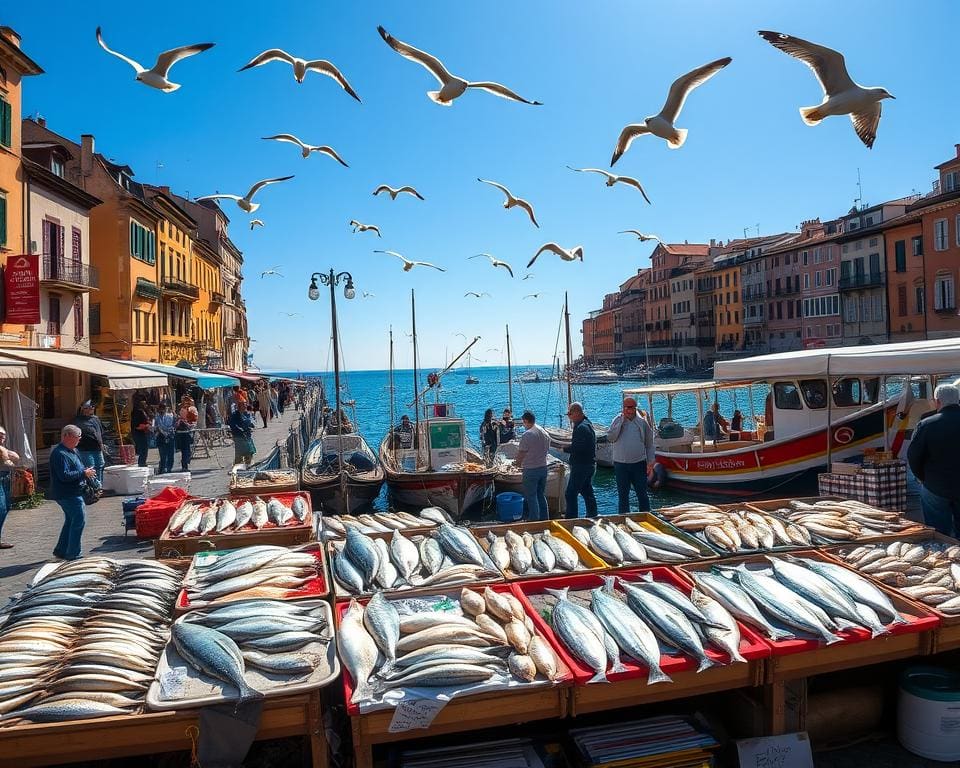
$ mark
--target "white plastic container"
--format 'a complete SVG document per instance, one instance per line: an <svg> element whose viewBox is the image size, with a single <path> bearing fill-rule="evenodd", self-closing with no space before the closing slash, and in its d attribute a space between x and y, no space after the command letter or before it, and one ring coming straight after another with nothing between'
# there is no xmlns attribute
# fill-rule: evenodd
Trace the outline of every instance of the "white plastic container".
<svg viewBox="0 0 960 768"><path fill-rule="evenodd" d="M902 671L900 679L897 732L899 741L907 750L922 757L938 761L951 762L960 760L960 675L952 670L933 667L915 666Z"/></svg>
<svg viewBox="0 0 960 768"><path fill-rule="evenodd" d="M151 498L155 496L165 488L171 486L188 490L191 479L191 472L178 472L176 473L168 473L148 478L145 483L144 494L147 498Z"/></svg>
<svg viewBox="0 0 960 768"><path fill-rule="evenodd" d="M113 490L119 494L138 495L143 492L145 483L153 472L153 467L125 466L121 472L116 473L116 484Z"/></svg>

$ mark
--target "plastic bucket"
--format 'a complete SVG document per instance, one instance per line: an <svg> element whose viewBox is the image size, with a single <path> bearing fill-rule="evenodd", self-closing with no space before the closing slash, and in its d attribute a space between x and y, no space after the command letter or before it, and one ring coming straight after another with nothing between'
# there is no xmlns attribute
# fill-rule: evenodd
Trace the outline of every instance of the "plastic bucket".
<svg viewBox="0 0 960 768"><path fill-rule="evenodd" d="M496 497L497 516L500 521L505 523L514 522L523 518L523 511L524 499L522 495L514 492L501 492Z"/></svg>
<svg viewBox="0 0 960 768"><path fill-rule="evenodd" d="M960 674L952 670L926 666L912 666L901 672L897 719L897 735L902 745L911 752L929 759L949 762L960 760Z"/></svg>

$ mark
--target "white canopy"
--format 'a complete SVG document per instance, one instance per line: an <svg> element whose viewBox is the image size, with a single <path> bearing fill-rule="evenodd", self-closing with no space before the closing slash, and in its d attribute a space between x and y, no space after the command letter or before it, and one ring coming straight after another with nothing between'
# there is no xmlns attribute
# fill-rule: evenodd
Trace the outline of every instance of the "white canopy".
<svg viewBox="0 0 960 768"><path fill-rule="evenodd" d="M749 379L753 381L795 377L861 375L877 376L949 374L960 371L960 338L796 351L727 361L717 361L714 366L715 380L721 382Z"/></svg>
<svg viewBox="0 0 960 768"><path fill-rule="evenodd" d="M28 372L27 365L20 361L4 356L0 356L0 379L23 379L28 378Z"/></svg>
<svg viewBox="0 0 960 768"><path fill-rule="evenodd" d="M725 382L711 381L702 381L678 383L668 383L623 389L623 395L654 395L663 394L667 395L702 390L726 389L749 386L753 381L748 380L744 381L729 381Z"/></svg>
<svg viewBox="0 0 960 768"><path fill-rule="evenodd" d="M26 349L15 348L8 351L4 348L4 354L16 360L84 372L106 378L111 389L120 390L168 386L168 379L166 375L125 363L119 363L105 359L69 351Z"/></svg>

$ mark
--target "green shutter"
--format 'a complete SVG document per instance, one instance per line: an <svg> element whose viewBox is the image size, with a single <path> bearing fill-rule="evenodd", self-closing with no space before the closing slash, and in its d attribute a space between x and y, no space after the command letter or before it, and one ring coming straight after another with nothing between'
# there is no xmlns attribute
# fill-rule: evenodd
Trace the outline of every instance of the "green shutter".
<svg viewBox="0 0 960 768"><path fill-rule="evenodd" d="M7 241L7 203L6 196L0 193L0 246L6 245Z"/></svg>
<svg viewBox="0 0 960 768"><path fill-rule="evenodd" d="M896 272L906 272L906 262L905 241L895 241L895 248Z"/></svg>
<svg viewBox="0 0 960 768"><path fill-rule="evenodd" d="M12 105L0 96L0 143L7 147L12 147Z"/></svg>

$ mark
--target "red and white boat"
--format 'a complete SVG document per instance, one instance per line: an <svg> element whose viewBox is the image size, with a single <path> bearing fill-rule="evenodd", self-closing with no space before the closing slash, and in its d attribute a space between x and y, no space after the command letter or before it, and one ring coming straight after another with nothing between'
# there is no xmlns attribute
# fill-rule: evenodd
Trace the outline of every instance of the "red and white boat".
<svg viewBox="0 0 960 768"><path fill-rule="evenodd" d="M624 389L649 411L657 431L656 474L669 488L710 496L751 496L816 486L816 474L826 471L831 462L861 456L866 448L885 448L902 457L917 421L934 408L932 396L935 379L960 371L960 338L929 341L802 351L716 362L715 381ZM746 390L748 408L755 402L753 395L758 388L768 393L763 415L745 413L745 421L754 423L757 428L717 440L703 439L701 427L707 406L721 389ZM671 418L674 398L694 396L698 407L698 426L681 429ZM667 398L667 415L658 421L655 399Z"/></svg>

